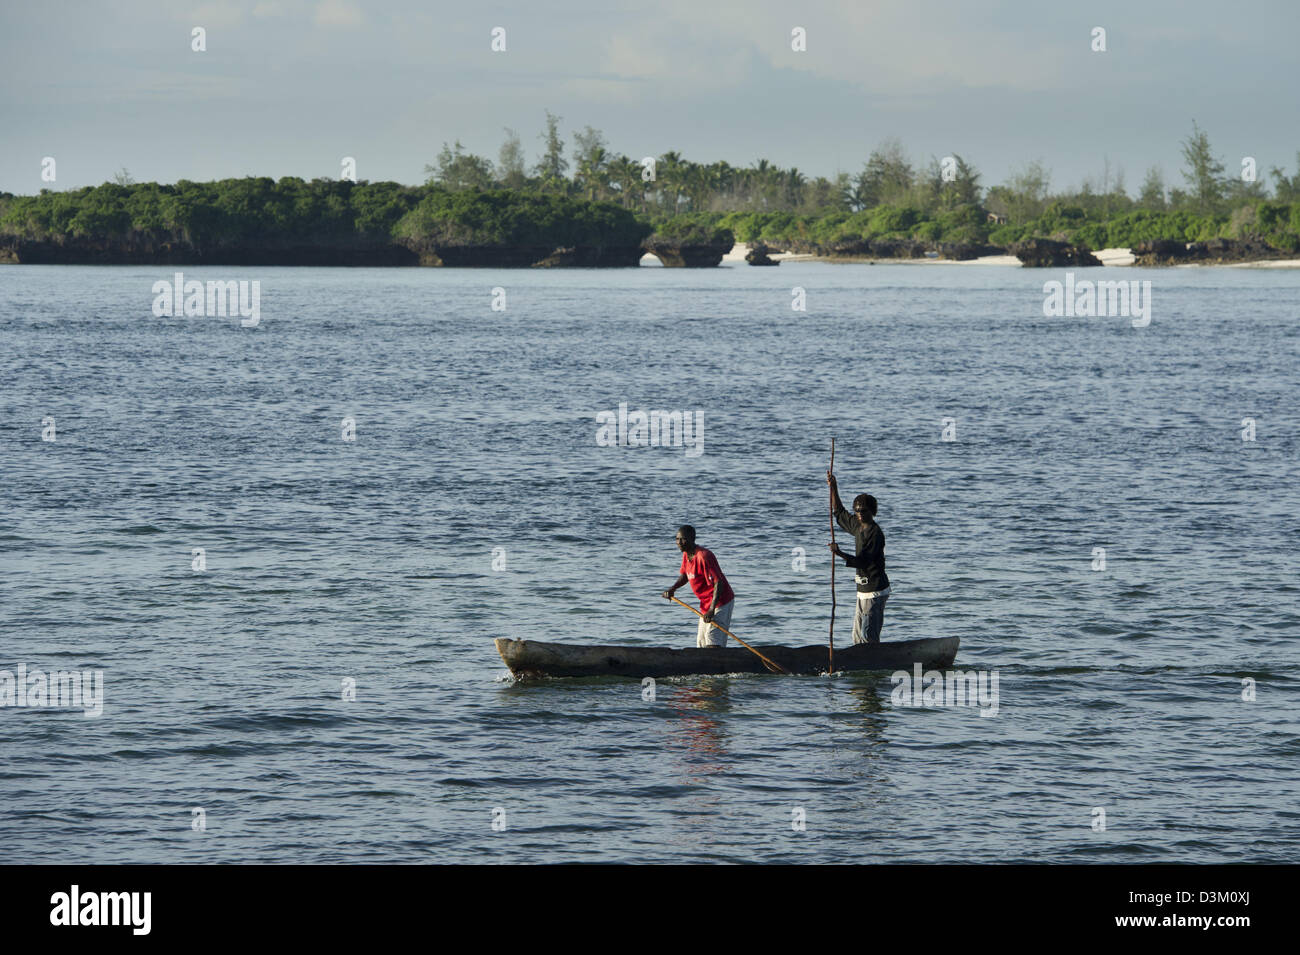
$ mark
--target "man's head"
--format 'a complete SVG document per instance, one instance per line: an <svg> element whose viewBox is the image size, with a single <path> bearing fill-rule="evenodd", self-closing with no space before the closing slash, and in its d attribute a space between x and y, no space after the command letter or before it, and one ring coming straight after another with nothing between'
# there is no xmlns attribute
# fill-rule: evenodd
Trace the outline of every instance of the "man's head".
<svg viewBox="0 0 1300 955"><path fill-rule="evenodd" d="M872 496L868 494L861 494L856 496L853 502L853 507L855 514L862 520L873 519L877 512L877 500Z"/></svg>
<svg viewBox="0 0 1300 955"><path fill-rule="evenodd" d="M678 528L676 536L676 541L677 545L682 552L688 552L694 548L696 532L693 526L689 525L683 525Z"/></svg>

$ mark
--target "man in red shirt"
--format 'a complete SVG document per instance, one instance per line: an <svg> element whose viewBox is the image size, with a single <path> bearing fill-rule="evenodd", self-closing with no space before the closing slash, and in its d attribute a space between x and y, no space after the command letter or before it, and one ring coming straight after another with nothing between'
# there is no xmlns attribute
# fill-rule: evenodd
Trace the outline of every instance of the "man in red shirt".
<svg viewBox="0 0 1300 955"><path fill-rule="evenodd" d="M704 615L697 626L697 648L726 646L726 634L712 624L730 629L734 598L734 594L713 553L695 543L696 531L691 525L683 525L677 531L676 542L683 555L679 578L662 596L672 599L676 590L688 582L698 599Z"/></svg>

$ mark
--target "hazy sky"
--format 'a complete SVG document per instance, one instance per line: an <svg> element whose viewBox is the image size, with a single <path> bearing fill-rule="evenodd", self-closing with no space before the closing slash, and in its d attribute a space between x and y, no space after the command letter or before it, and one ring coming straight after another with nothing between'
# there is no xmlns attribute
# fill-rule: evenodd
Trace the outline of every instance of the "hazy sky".
<svg viewBox="0 0 1300 955"><path fill-rule="evenodd" d="M917 161L960 152L992 186L1032 159L1045 162L1056 188L1099 176L1107 157L1135 193L1148 166L1161 165L1170 184L1181 183L1179 145L1196 119L1233 173L1245 155L1293 171L1300 138L1300 0L1110 2L903 0L845 2L746 0L525 3L362 2L358 0L224 0L195 4L116 0L110 3L0 1L0 190L20 193L101 183L124 165L137 180L209 179L246 175L339 177L342 156L356 157L358 178L417 183L445 140L495 159L506 125L518 131L532 161L547 108L560 115L566 142L585 124L601 129L614 150L639 158L675 148L689 159L746 165L761 157L814 175L856 170L883 138L898 137ZM44 156L58 161L54 185L39 179ZM207 52L191 51L191 28L205 27ZM807 52L791 51L791 29L807 30ZM1106 28L1107 52L1091 51L1093 27ZM491 52L491 30L506 28L506 52Z"/></svg>

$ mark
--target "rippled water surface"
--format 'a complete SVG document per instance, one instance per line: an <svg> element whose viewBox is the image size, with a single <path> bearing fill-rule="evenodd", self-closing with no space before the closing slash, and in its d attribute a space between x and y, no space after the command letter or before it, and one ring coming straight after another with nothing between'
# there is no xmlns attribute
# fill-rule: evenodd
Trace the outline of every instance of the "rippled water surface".
<svg viewBox="0 0 1300 955"><path fill-rule="evenodd" d="M151 285L171 270L11 266L0 269L0 668L103 669L104 713L0 708L0 860L12 862L1116 861L1131 862L1300 861L1299 651L1300 273L1228 269L1108 270L1109 277L1152 281L1152 324L1135 329L1127 318L1043 318L1043 281L1062 274L987 267L786 263L775 269L569 271L186 269L187 278L261 281L261 326L220 318L154 319ZM733 630L753 643L824 644L829 610L825 469L832 434L843 491L877 496L893 582L883 638L961 637L957 666L998 671L999 709L893 707L889 674L661 679L653 703L629 679L511 683L491 641L499 635L577 643L693 646L694 618L656 595L676 577L675 525L693 522L737 591ZM705 449L597 447L595 416L619 406L703 412ZM851 639L852 577L840 572L838 645ZM807 312L791 310L792 287L807 289ZM343 418L356 419L356 442L341 440ZM956 441L941 441L942 418L955 419ZM491 310L493 287L506 290L506 311ZM205 549L207 571L191 570L193 548ZM1256 420L1256 441L1242 441L1243 418Z"/></svg>

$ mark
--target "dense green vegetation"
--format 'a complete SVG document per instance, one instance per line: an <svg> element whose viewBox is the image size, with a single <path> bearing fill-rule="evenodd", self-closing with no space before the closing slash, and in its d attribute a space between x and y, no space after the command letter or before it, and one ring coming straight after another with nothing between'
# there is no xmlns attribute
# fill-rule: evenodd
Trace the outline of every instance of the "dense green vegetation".
<svg viewBox="0 0 1300 955"><path fill-rule="evenodd" d="M1300 154L1295 175L1275 167L1251 180L1227 175L1205 132L1195 125L1183 144L1182 188L1167 186L1159 168L1149 169L1135 197L1127 193L1123 172L1106 164L1100 175L1071 188L1052 193L1050 172L1039 162L1029 163L1003 183L984 189L978 169L959 154L917 165L894 139L872 153L858 173L811 178L796 168L783 169L762 158L742 169L723 162L700 164L669 151L649 162L611 152L601 133L588 126L573 137L572 163L564 155L558 118L547 112L542 154L532 170L525 170L521 140L509 129L497 163L465 152L460 143L444 147L436 163L425 167L431 180L451 190L505 188L609 200L651 218L658 234L689 236L692 241L720 229L731 229L737 240L789 247L825 247L874 239L1001 246L1035 236L1068 240L1093 247L1130 247L1143 240L1162 238L1188 242L1219 238L1258 238L1282 251L1300 248Z"/></svg>
<svg viewBox="0 0 1300 955"><path fill-rule="evenodd" d="M1294 176L1276 167L1254 179L1230 176L1197 126L1182 144L1184 188L1168 188L1159 169L1149 169L1136 197L1127 193L1122 170L1109 169L1071 189L1051 192L1049 170L1032 162L1001 184L985 189L978 170L959 154L916 165L897 141L888 141L869 156L859 173L812 178L761 159L747 167L693 163L674 151L639 160L610 152L601 133L589 127L575 134L571 156L566 156L558 118L548 112L539 161L527 169L519 136L509 129L497 162L467 153L459 142L443 147L421 187L384 182L251 178L202 183L133 184L125 170L104 186L20 197L0 195L0 234L39 239L146 236L204 244L292 241L448 242L471 245L613 246L637 243L653 231L656 240L715 244L734 239L789 248L831 248L872 239L1001 246L1034 236L1061 239L1092 247L1131 247L1144 240L1257 239L1283 252L1300 252L1300 154Z"/></svg>
<svg viewBox="0 0 1300 955"><path fill-rule="evenodd" d="M827 247L864 239L913 239L924 242L984 243L987 239L988 225L986 212L976 205L963 205L948 209L927 210L913 206L883 205L855 212L836 210L819 215L782 212L741 212L718 214L714 217L718 225L732 230L739 241L748 242L762 241L774 245L790 244Z"/></svg>
<svg viewBox="0 0 1300 955"><path fill-rule="evenodd" d="M593 202L554 195L501 190L450 192L440 187L429 188L418 203L395 224L393 231L398 238L451 242L459 244L516 246L547 245L553 247L638 245L652 228L629 211L607 202Z"/></svg>
<svg viewBox="0 0 1300 955"><path fill-rule="evenodd" d="M675 216L665 217L656 217L653 221L654 232L653 239L664 239L685 245L733 244L735 240L734 232L715 215L705 214L680 214Z"/></svg>
<svg viewBox="0 0 1300 955"><path fill-rule="evenodd" d="M114 183L63 192L44 190L37 196L13 197L0 214L0 230L32 238L101 236L117 237L139 232L201 243L261 240L302 236L391 235L394 224L416 204L425 189L414 189L394 183L356 184L347 181L250 178L201 183L183 180L171 186L152 183L121 185Z"/></svg>
<svg viewBox="0 0 1300 955"><path fill-rule="evenodd" d="M615 204L579 200L557 195L510 191L452 192L439 185L410 187L391 182L353 183L348 181L252 178L203 183L181 181L173 185L112 183L65 192L43 191L38 196L0 197L0 232L32 239L151 236L202 245L340 239L391 241L396 238L463 244L559 246L637 244L650 230L650 225Z"/></svg>

